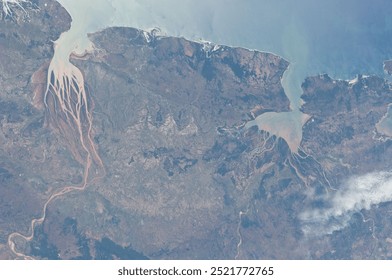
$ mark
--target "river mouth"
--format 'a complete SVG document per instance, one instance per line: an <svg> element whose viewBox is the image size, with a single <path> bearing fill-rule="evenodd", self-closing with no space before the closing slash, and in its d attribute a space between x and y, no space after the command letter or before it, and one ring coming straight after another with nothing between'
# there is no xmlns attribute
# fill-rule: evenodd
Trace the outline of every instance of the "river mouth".
<svg viewBox="0 0 392 280"><path fill-rule="evenodd" d="M274 53L290 62L290 66L282 76L282 85L290 103L290 112L278 113L265 113L246 124L246 128L254 125L286 140L292 152L297 151L302 139L302 126L310 118L300 112L302 90L301 85L306 77L326 73L332 77L342 79L351 79L358 74L374 74L383 76L382 62L392 57L392 22L389 15L392 10L392 3L382 0L371 5L365 1L350 0L346 1L333 0L323 3L316 3L310 0L291 1L287 0L279 1L264 0L260 1L234 1L229 6L222 0L212 2L206 1L198 1L197 5L191 1L162 0L158 2L150 0L141 1L135 0L96 0L92 6L88 1L68 0L58 0L71 15L73 22L71 28L58 44L64 51L60 59L67 59L71 53L82 54L92 47L87 38L87 34L99 31L107 27L120 26L132 27L144 30L159 27L166 36L183 36L191 40L205 40L224 45L245 47ZM378 130L384 133L392 130L391 117L385 117L383 122L379 124Z"/></svg>
<svg viewBox="0 0 392 280"><path fill-rule="evenodd" d="M301 143L302 139L302 128L305 123L309 120L310 116L302 113L298 110L287 112L275 113L277 112L268 112L263 114L259 116L254 120L247 122L244 128L249 128L253 126L257 126L259 130L266 131L272 134L285 140L288 145L290 149L293 153L297 153Z"/></svg>
<svg viewBox="0 0 392 280"><path fill-rule="evenodd" d="M284 89L286 95L290 101L290 107L291 111L285 112L267 112L260 115L245 124L245 128L249 128L253 126L257 126L259 130L265 131L280 138L284 139L293 153L297 153L302 140L302 127L310 118L310 116L301 112L299 107L303 104L299 93L303 91L300 84L295 75L297 74L295 65L290 65L286 70L281 80L281 83Z"/></svg>

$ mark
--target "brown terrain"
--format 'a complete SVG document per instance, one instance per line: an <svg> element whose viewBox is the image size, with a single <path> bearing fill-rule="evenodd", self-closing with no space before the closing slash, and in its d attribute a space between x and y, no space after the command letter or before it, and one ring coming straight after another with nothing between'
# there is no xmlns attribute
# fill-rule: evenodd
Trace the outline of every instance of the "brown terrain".
<svg viewBox="0 0 392 280"><path fill-rule="evenodd" d="M303 85L305 103L301 110L311 117L304 127L301 148L298 154L292 153L285 141L256 128L244 129L244 124L265 112L289 112L289 102L281 85L281 78L288 65L287 61L272 54L238 48L197 43L182 38L162 37L133 28L111 28L89 35L97 50L82 57L73 56L71 61L84 75L86 93L92 106L91 117L65 123L66 116L57 114L53 103L45 107L46 72L53 53L52 42L70 26L70 16L55 1L37 1L37 6L26 15L20 10L15 18L2 17L0 25L0 258L77 259L266 259L392 258L391 223L386 213L392 210L389 202L353 214L347 226L330 234L306 236L300 217L304 210L324 207L318 198L337 191L348 177L391 168L391 140L376 133L375 126L385 114L392 97L389 83L378 77L359 77L356 83L332 79L326 75L307 78ZM84 180L85 169L83 157L90 152L96 151L104 169L95 180ZM77 129L90 126L92 143L84 152L78 148L85 138L76 133ZM14 253L7 242L13 233L31 236L31 240L13 234ZM31 220L42 218L43 209L47 210L43 221L37 222L32 236ZM86 188L75 189L86 181ZM56 192L62 194L50 200Z"/></svg>

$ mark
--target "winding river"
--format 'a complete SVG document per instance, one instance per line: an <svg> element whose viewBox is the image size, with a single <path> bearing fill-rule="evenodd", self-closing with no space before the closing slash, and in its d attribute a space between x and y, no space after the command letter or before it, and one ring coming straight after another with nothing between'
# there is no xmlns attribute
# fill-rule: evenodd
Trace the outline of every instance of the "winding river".
<svg viewBox="0 0 392 280"><path fill-rule="evenodd" d="M352 0L343 1L337 0L323 1L301 0L297 1L285 0L280 1L270 0L232 0L229 6L225 0L208 1L176 0L94 0L58 0L72 16L71 30L63 33L55 43L55 53L49 68L48 85L45 97L45 105L51 115L63 114L65 121L57 124L57 129L63 132L64 137L70 137L77 140L81 147L71 151L84 168L84 178L79 186L66 186L51 195L43 207L42 216L31 221L30 233L26 235L16 232L9 235L8 242L10 248L18 257L31 258L17 251L15 239L23 239L29 242L34 236L34 228L45 220L48 205L54 200L70 192L84 190L89 183L102 177L104 173L102 162L92 140L92 118L91 109L93 104L89 104L84 87L84 79L79 69L70 63L69 58L72 53L82 55L94 48L87 35L111 26L127 26L147 30L158 26L166 35L183 36L192 40L206 40L219 44L244 47L272 52L287 59L291 64L282 77L282 85L290 102L290 111L281 113L271 112L262 114L246 124L247 128L257 125L260 129L285 139L294 154L298 151L302 138L302 127L310 117L300 112L302 91L301 84L306 76L327 72L332 76L347 79L351 78L357 73L383 75L382 64L384 60L392 58L392 1L378 0L373 2ZM392 119L388 115L377 125L377 129L390 136L392 135ZM88 121L86 130L81 122L82 118Z"/></svg>

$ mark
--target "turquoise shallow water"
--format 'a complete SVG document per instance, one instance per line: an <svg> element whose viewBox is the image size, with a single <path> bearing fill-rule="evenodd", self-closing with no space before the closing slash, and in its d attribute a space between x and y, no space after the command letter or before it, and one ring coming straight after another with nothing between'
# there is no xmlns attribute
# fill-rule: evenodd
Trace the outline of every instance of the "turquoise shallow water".
<svg viewBox="0 0 392 280"><path fill-rule="evenodd" d="M272 133L291 127L292 131L283 133L286 135L296 135L296 144L291 143L290 147L295 151L295 146L299 145L302 134L302 125L306 118L298 110L301 104L301 85L305 77L322 73L327 73L334 78L345 79L352 79L358 74L372 74L383 75L382 62L392 56L392 1L386 0L367 1L363 0L330 0L326 1L304 0L293 1L289 0L234 0L230 1L220 0L211 1L171 0L97 0L93 2L77 0L59 0L70 13L74 21L71 29L58 45L61 52L67 52L72 44L80 51L89 46L85 35L110 26L127 26L145 29L159 27L166 35L181 36L194 40L204 39L219 44L238 46L276 53L291 62L290 68L282 81L286 94L290 99L293 112L282 115L272 114L261 116L253 123L265 129L276 125L281 126ZM383 126L385 131L392 131L389 126L392 122L387 119Z"/></svg>

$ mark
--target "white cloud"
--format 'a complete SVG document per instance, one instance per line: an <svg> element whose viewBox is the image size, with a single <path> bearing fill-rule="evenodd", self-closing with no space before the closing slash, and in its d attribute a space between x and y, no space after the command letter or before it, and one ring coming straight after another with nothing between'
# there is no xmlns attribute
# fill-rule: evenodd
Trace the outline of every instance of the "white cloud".
<svg viewBox="0 0 392 280"><path fill-rule="evenodd" d="M312 235L318 235L329 234L334 231L342 229L347 226L353 214L364 209L368 210L373 206L385 202L392 201L392 172L375 172L364 175L351 178L337 191L323 198L323 201L326 206L318 209L310 209L305 211L300 214L300 218L303 223L303 230L305 234Z"/></svg>

